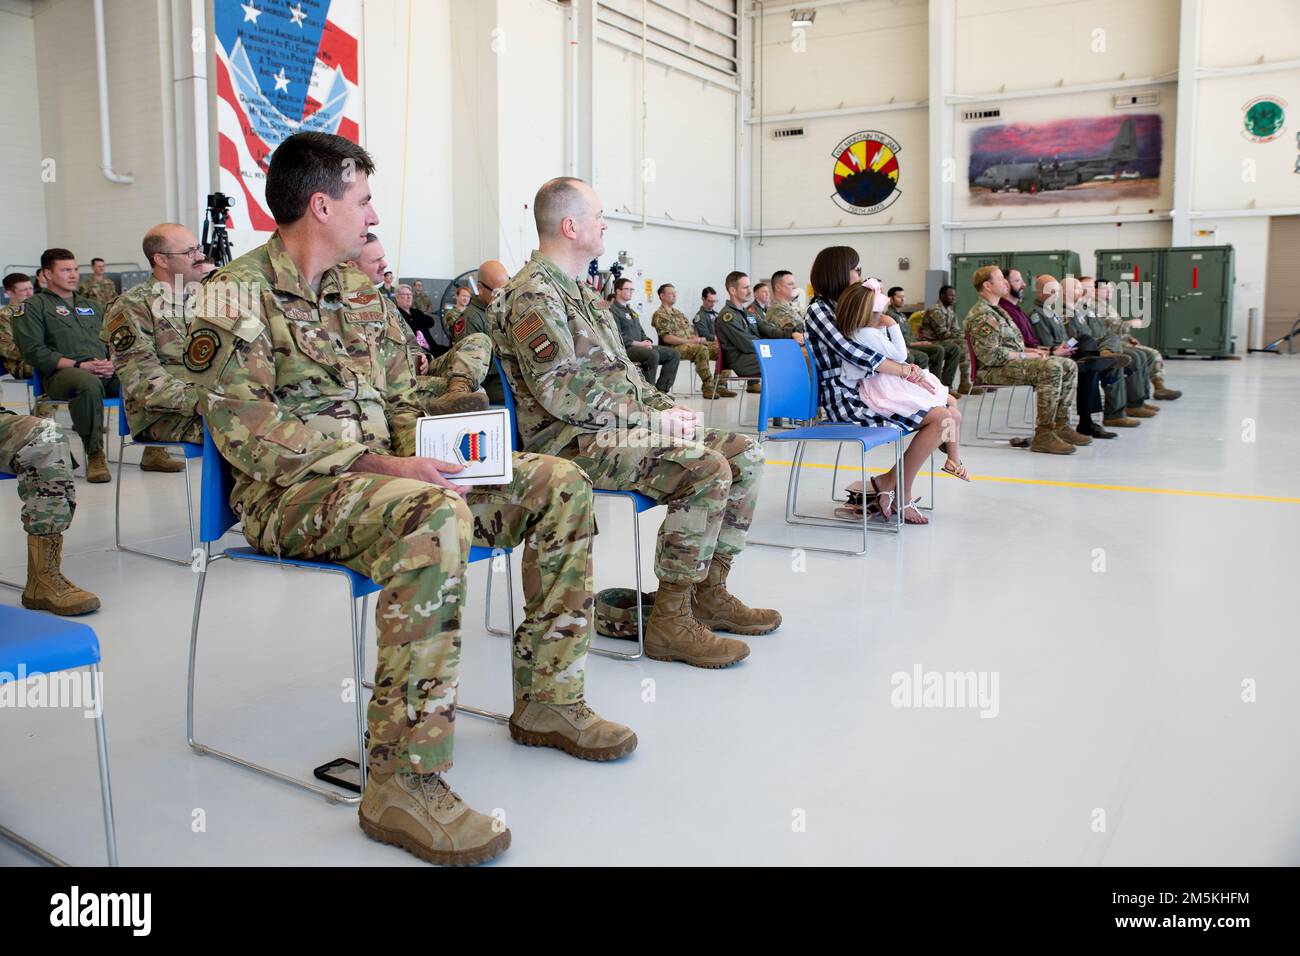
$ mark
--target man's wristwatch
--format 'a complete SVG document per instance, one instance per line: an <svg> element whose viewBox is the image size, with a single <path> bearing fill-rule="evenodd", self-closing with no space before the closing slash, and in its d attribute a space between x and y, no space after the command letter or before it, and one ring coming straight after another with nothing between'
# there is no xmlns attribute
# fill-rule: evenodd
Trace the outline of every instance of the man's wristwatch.
<svg viewBox="0 0 1300 956"><path fill-rule="evenodd" d="M80 369L82 365L82 360L74 360L74 368Z"/></svg>

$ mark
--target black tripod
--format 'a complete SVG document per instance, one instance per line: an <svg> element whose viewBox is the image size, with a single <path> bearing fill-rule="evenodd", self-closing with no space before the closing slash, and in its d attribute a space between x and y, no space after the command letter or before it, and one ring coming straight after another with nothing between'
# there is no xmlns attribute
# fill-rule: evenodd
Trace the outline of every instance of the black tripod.
<svg viewBox="0 0 1300 956"><path fill-rule="evenodd" d="M230 262L233 256L226 225L229 210L235 203L234 199L220 192L207 195L207 209L202 229L201 240L202 249L205 257L219 268ZM211 238L208 237L211 228Z"/></svg>

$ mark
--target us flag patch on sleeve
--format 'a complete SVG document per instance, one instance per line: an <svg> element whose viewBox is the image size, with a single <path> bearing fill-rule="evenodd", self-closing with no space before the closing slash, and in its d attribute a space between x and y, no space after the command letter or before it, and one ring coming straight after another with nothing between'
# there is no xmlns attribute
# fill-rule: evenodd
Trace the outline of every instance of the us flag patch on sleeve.
<svg viewBox="0 0 1300 956"><path fill-rule="evenodd" d="M543 329L543 322L540 316L535 312L531 312L513 325L512 334L516 341L520 343L527 342Z"/></svg>

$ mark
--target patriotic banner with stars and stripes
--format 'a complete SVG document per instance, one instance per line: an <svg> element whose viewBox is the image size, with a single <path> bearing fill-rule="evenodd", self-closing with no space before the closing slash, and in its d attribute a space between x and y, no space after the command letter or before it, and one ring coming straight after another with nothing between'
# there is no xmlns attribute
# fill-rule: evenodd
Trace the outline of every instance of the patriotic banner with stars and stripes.
<svg viewBox="0 0 1300 956"><path fill-rule="evenodd" d="M360 143L362 106L359 85L359 41L362 13L360 0L215 0L219 189L237 200L228 223L234 229L269 233L275 226L264 200L264 184L271 154L280 142L296 131L314 130L338 134Z"/></svg>

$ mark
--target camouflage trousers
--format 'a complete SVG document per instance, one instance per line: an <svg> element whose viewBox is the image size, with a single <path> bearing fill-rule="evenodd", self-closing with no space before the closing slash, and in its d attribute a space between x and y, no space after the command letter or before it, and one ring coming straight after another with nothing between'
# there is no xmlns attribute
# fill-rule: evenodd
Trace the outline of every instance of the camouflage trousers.
<svg viewBox="0 0 1300 956"><path fill-rule="evenodd" d="M755 509L764 456L761 446L749 436L718 429L697 429L697 440L668 439L639 428L582 435L560 454L581 466L599 489L637 491L668 507L658 538L654 571L661 581L692 584L705 578L715 550L732 557L742 551Z"/></svg>
<svg viewBox="0 0 1300 956"><path fill-rule="evenodd" d="M1148 378L1152 381L1163 377L1164 361L1162 353L1157 349L1143 345L1130 345L1126 344L1124 350L1128 354L1136 352L1144 355L1149 371Z"/></svg>
<svg viewBox="0 0 1300 956"><path fill-rule="evenodd" d="M547 456L519 452L513 459L513 481L508 485L472 489L465 498L424 482L379 475L350 473L306 479L245 509L243 517L246 539L264 553L340 563L384 586L375 604L378 651L374 693L368 708L369 771L384 776L395 772L430 773L450 768L452 761L468 556L471 544L501 549L525 544L522 562L526 617L514 633L512 674L516 698L568 704L583 700L585 664L593 623L591 541L594 531L590 480L574 464Z"/></svg>
<svg viewBox="0 0 1300 956"><path fill-rule="evenodd" d="M18 479L18 493L22 503L22 523L27 533L34 535L51 535L63 533L71 522L75 507L75 488L72 474L70 446L65 433L56 423L49 419L0 413L0 470L16 475Z"/></svg>
<svg viewBox="0 0 1300 956"><path fill-rule="evenodd" d="M979 368L978 375L981 384L1002 385L1034 385L1037 404L1037 426L1050 426L1063 416L1068 416L1070 409L1077 401L1078 372L1076 363L1068 358L1053 356L1044 358L1014 359L1001 366Z"/></svg>
<svg viewBox="0 0 1300 956"><path fill-rule="evenodd" d="M458 375L468 380L475 390L481 387L491 367L492 345L489 337L480 333L471 333L463 337L447 352L437 358L431 359L425 375L416 377L416 400L421 407L427 407L429 403L445 394L450 377Z"/></svg>
<svg viewBox="0 0 1300 956"><path fill-rule="evenodd" d="M140 433L133 436L142 441L173 441L203 444L203 429L202 420L198 415L186 416L166 414L152 422Z"/></svg>
<svg viewBox="0 0 1300 956"><path fill-rule="evenodd" d="M716 358L716 347L710 345L696 344L682 344L674 347L683 359L693 364L700 379L702 386L707 386L712 382Z"/></svg>

